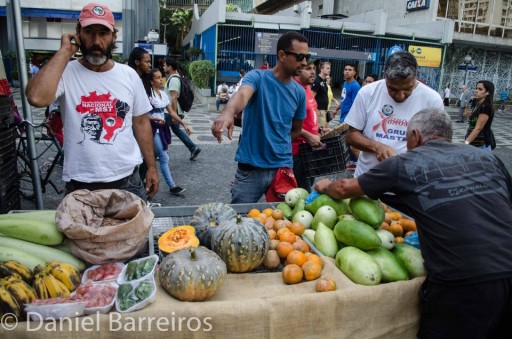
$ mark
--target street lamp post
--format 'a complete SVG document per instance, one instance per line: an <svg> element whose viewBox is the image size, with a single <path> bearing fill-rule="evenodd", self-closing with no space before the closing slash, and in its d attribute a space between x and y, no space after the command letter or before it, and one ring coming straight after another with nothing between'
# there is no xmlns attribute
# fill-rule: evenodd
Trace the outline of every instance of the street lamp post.
<svg viewBox="0 0 512 339"><path fill-rule="evenodd" d="M468 52L464 58L465 69L464 84L467 85L467 81L468 71L469 66L472 62L472 58L470 54Z"/></svg>
<svg viewBox="0 0 512 339"><path fill-rule="evenodd" d="M165 44L167 44L166 37L166 29L167 25L171 24L169 23L164 23L166 24L162 24L160 25L164 26L163 42Z"/></svg>

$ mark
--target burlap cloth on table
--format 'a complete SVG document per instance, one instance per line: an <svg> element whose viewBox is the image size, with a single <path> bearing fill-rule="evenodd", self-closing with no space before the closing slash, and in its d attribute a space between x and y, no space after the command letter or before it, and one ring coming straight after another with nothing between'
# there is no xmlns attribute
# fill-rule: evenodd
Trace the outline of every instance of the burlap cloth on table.
<svg viewBox="0 0 512 339"><path fill-rule="evenodd" d="M409 281L392 283L369 287L355 284L336 268L333 260L329 258L321 275L334 277L338 288L335 292L315 293L315 281L305 282L295 285L284 285L280 273L228 274L223 286L212 299L204 302L181 302L171 297L159 286L156 302L141 310L133 313L122 314L112 313L105 315L77 318L80 324L89 322L94 324L94 331L80 331L48 332L43 329L37 332L26 332L26 323L20 323L17 329L8 333L10 337L17 336L40 338L46 337L57 338L89 338L98 336L102 338L161 338L277 338L415 338L419 321L419 305L418 292L423 279L417 278ZM156 325L157 319L164 323L165 317L168 323L159 330ZM184 318L181 331L177 328L181 318ZM129 326L134 322L142 321L142 325ZM153 318L152 325L148 325L148 318ZM194 331L187 329L187 320ZM121 325L124 331L118 330Z"/></svg>

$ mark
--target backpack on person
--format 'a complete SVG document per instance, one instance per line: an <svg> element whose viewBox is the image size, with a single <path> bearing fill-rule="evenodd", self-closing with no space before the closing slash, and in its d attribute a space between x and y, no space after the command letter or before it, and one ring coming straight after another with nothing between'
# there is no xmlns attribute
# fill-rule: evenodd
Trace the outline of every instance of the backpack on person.
<svg viewBox="0 0 512 339"><path fill-rule="evenodd" d="M168 88L171 77L175 77L179 79L180 79L180 94L177 100L179 104L181 109L185 112L189 112L192 106L194 99L194 93L191 87L189 82L185 77L178 75L172 75L167 82L167 90Z"/></svg>

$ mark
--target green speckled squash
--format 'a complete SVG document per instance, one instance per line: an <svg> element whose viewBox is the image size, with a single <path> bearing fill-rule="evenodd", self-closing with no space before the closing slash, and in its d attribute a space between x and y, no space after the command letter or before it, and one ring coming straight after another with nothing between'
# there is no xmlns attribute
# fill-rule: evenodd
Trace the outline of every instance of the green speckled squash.
<svg viewBox="0 0 512 339"><path fill-rule="evenodd" d="M212 235L220 224L222 222L226 220L233 219L237 216L236 211L229 205L221 203L212 202L206 204L200 205L196 210L192 216L190 223L196 230L196 235L199 239L201 245L211 249L211 241Z"/></svg>
<svg viewBox="0 0 512 339"><path fill-rule="evenodd" d="M226 264L227 268L230 272L239 273L248 272L258 267L263 261L269 249L269 236L265 228L261 222L252 218L248 218L237 216L236 218L222 222L214 234L211 241L213 251L219 255Z"/></svg>
<svg viewBox="0 0 512 339"><path fill-rule="evenodd" d="M196 247L184 248L173 252L164 258L160 265L159 278L162 287L172 296L182 301L203 301L213 296L222 285L227 273L226 265L218 255L212 251L204 247Z"/></svg>

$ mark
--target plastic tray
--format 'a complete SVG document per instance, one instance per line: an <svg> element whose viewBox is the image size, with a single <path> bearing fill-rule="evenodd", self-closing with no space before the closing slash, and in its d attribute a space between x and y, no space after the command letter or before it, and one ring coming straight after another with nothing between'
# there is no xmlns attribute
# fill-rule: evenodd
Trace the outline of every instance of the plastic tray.
<svg viewBox="0 0 512 339"><path fill-rule="evenodd" d="M305 176L311 178L336 173L342 172L346 169L346 165L350 159L348 146L345 141L346 132L329 138L322 139L323 147L313 147L304 143L299 145L299 154L302 160L304 167Z"/></svg>
<svg viewBox="0 0 512 339"><path fill-rule="evenodd" d="M115 301L117 297L117 291L118 287L117 283L113 282L100 282L98 283L93 283L94 286L105 285L109 285L115 288L115 294L111 302L107 305L100 307L91 307L87 308L87 306L84 310L84 314L86 315L98 313L105 314L109 312L111 310L115 303Z"/></svg>
<svg viewBox="0 0 512 339"><path fill-rule="evenodd" d="M32 305L30 304L25 307L25 310L32 321L37 321L52 319L69 318L80 316L84 314L85 307L87 303L86 301L78 301L76 302L72 302L61 304L37 305Z"/></svg>
<svg viewBox="0 0 512 339"><path fill-rule="evenodd" d="M147 274L140 278L132 280L126 280L126 271L128 267L128 263L124 266L122 270L117 279L117 283L120 285L124 283L135 282L139 282L148 278L149 277L154 277L154 275L157 263L158 263L159 259L158 255L150 255L152 256L145 257L138 259L132 260L129 262L138 262L136 263L143 261L153 258L156 260L150 273Z"/></svg>
<svg viewBox="0 0 512 339"><path fill-rule="evenodd" d="M95 283L112 282L116 282L118 277L120 276L125 265L121 262L115 262L116 265L121 268L121 271L117 277L111 279L95 281L94 279L92 282ZM82 283L85 283L89 281L88 274L87 276L88 272L89 272L97 268L103 266L101 265L95 265L90 267L83 272L82 279Z"/></svg>
<svg viewBox="0 0 512 339"><path fill-rule="evenodd" d="M117 312L124 313L132 312L143 308L152 303L156 300L156 293L157 289L154 277L152 276L146 278L141 280L142 279L126 282L126 283L132 285L132 290L130 295L134 296L134 291L138 284L144 281L148 281L152 284L153 290L150 296L131 307L125 310L120 310L119 306L120 302L116 293L115 303Z"/></svg>

